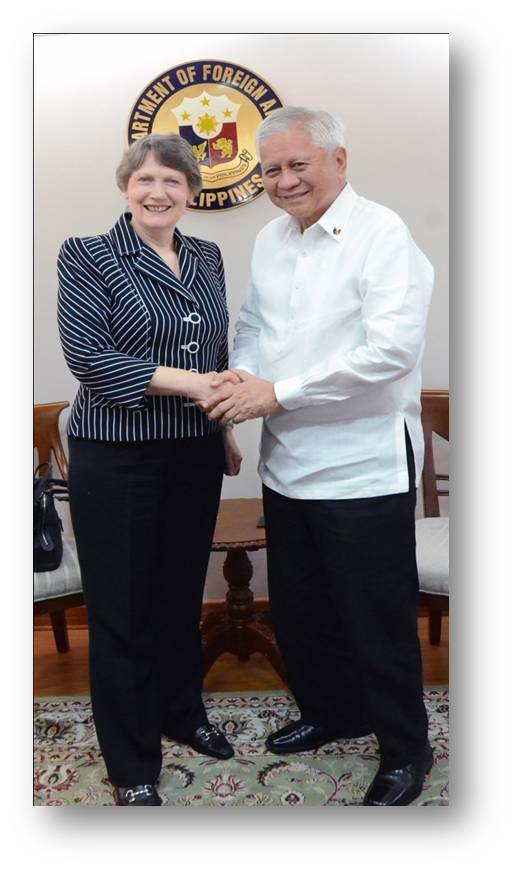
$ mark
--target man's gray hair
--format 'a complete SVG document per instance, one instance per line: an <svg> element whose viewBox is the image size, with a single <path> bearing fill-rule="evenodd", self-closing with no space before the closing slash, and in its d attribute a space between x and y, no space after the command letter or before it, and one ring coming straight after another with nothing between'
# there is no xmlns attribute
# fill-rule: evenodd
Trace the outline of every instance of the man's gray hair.
<svg viewBox="0 0 514 871"><path fill-rule="evenodd" d="M116 172L116 182L121 191L126 191L130 176L140 168L148 154L152 153L159 164L181 172L186 176L190 188L196 196L201 190L203 186L202 176L191 145L181 136L174 134L150 134L132 143L125 152Z"/></svg>
<svg viewBox="0 0 514 871"><path fill-rule="evenodd" d="M256 139L257 148L259 152L263 142L273 135L295 126L300 126L310 133L314 145L327 151L331 152L340 147L345 147L345 129L341 120L324 110L312 110L308 108L299 106L289 106L275 110L266 117L257 128Z"/></svg>

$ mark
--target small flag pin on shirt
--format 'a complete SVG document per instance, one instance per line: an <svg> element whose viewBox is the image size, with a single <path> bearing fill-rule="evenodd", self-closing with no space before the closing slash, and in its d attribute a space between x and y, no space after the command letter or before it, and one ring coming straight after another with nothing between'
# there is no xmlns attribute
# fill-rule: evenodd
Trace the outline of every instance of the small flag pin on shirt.
<svg viewBox="0 0 514 871"><path fill-rule="evenodd" d="M337 236L341 234L341 228L337 227L334 227L333 230L333 234Z"/></svg>

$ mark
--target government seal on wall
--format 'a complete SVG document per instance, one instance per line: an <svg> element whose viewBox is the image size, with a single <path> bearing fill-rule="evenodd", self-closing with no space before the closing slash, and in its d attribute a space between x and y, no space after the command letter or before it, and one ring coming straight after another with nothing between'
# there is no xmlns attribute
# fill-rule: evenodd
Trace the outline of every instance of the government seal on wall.
<svg viewBox="0 0 514 871"><path fill-rule="evenodd" d="M204 187L191 206L193 210L214 211L232 208L250 202L263 192L261 169L255 143L255 132L262 119L283 104L270 85L255 73L240 65L219 60L199 60L173 67L152 81L138 97L130 113L127 134L128 144L151 133L177 133L191 144L201 171Z"/></svg>

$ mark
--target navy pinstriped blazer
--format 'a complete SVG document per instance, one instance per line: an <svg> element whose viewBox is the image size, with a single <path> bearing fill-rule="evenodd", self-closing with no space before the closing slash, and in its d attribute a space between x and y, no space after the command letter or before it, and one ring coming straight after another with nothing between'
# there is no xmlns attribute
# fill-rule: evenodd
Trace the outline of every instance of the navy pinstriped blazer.
<svg viewBox="0 0 514 871"><path fill-rule="evenodd" d="M64 242L58 257L59 292L58 301L58 322L63 351L69 367L80 383L68 423L68 435L98 440L123 442L203 436L219 430L187 397L144 395L158 364L199 372L222 371L228 367L227 329L228 325L223 264L219 247L214 243L183 235L175 228L175 241L181 272L181 280L135 232L127 211L108 233L92 237L70 238Z"/></svg>

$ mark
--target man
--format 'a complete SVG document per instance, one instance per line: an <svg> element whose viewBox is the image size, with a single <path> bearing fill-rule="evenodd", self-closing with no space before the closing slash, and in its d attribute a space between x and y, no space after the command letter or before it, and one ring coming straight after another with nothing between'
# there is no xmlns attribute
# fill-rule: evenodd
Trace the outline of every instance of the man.
<svg viewBox="0 0 514 871"><path fill-rule="evenodd" d="M416 615L418 585L414 530L415 489L422 468L423 438L420 420L421 358L434 271L397 214L356 194L346 179L347 161L342 124L326 112L289 107L274 112L259 125L258 140L265 189L273 203L286 212L263 228L255 243L250 287L236 328L235 348L231 362L241 381L236 386L218 378L214 398L203 406L211 419L238 423L257 416L264 417L260 461L267 535L269 592L275 631L302 718L269 736L267 748L281 754L312 749L332 740L375 732L382 754L379 770L364 799L364 805L407 805L419 795L434 759L428 740Z"/></svg>

